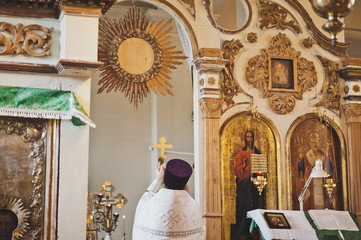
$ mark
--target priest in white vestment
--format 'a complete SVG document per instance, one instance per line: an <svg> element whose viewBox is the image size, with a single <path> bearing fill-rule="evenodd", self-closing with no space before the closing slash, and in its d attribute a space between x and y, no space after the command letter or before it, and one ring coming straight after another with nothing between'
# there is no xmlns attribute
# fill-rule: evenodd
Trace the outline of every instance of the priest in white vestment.
<svg viewBox="0 0 361 240"><path fill-rule="evenodd" d="M133 229L133 240L170 240L174 239L191 240L205 240L206 236L205 227L200 210L196 201L184 189L188 180L192 173L192 167L186 161L178 159L171 159L167 164L165 169L163 164L157 168L157 177L150 185L139 201L136 211Z"/></svg>

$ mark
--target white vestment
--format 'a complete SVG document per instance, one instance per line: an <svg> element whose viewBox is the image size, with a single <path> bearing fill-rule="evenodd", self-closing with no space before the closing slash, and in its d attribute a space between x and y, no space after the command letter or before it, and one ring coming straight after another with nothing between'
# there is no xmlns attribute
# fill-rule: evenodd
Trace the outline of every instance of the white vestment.
<svg viewBox="0 0 361 240"><path fill-rule="evenodd" d="M155 179L148 188L146 193L144 193L138 204L136 211L133 229L133 240L170 240L174 239L191 240L205 240L206 238L205 227L200 210L195 200L184 190L173 190L159 187L162 185Z"/></svg>

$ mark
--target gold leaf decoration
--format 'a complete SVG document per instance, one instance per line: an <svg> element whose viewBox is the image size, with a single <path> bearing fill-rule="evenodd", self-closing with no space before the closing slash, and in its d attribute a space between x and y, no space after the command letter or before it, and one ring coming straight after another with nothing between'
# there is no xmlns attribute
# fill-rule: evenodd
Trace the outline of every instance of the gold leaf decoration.
<svg viewBox="0 0 361 240"><path fill-rule="evenodd" d="M325 78L321 93L323 97L321 101L316 104L315 106L320 107L318 106L323 106L329 109L334 112L338 115L340 114L341 107L340 106L340 101L341 97L339 83L339 71L338 64L326 58L319 55L317 55L318 58L321 62L324 68L325 76Z"/></svg>
<svg viewBox="0 0 361 240"><path fill-rule="evenodd" d="M138 103L142 103L143 99L152 91L157 94L166 95L174 95L170 89L174 86L169 82L170 78L171 69L176 69L175 65L180 65L186 57L182 56L182 51L177 51L170 40L171 36L169 34L172 29L171 24L171 20L155 22L148 21L140 10L133 6L127 13L124 19L112 19L107 18L100 20L99 31L99 41L98 52L99 60L105 63L100 68L101 74L101 78L99 82L100 87L98 93L102 93L105 89L107 93L113 90L122 92L137 109ZM133 55L133 62L130 60Z"/></svg>
<svg viewBox="0 0 361 240"><path fill-rule="evenodd" d="M272 2L261 0L260 1L260 29L268 28L268 29L272 28L276 28L281 30L285 30L286 28L298 34L302 32L297 21L293 20L287 20L290 15L293 19L293 17L286 9L278 4Z"/></svg>
<svg viewBox="0 0 361 240"><path fill-rule="evenodd" d="M225 41L222 46L223 54L224 59L229 59L229 64L228 62L225 68L222 72L222 82L221 84L222 90L224 97L224 101L226 102L227 106L230 106L234 104L233 97L237 95L238 95L238 93L242 92L242 90L237 81L235 80L234 75L234 61L235 57L243 47L242 43L238 40L233 40L229 41Z"/></svg>
<svg viewBox="0 0 361 240"><path fill-rule="evenodd" d="M11 211L15 213L18 219L18 224L17 228L13 231L13 239L16 240L23 239L24 235L27 231L29 227L29 223L30 211L24 207L22 200L19 198L14 198L4 194L0 194L0 209L6 209Z"/></svg>
<svg viewBox="0 0 361 240"><path fill-rule="evenodd" d="M52 42L51 32L53 31L53 27L49 29L39 25L33 24L25 26L21 24L13 25L9 23L5 22L0 22L0 55L11 54L21 54L26 53L29 55L36 57L49 56Z"/></svg>
<svg viewBox="0 0 361 240"><path fill-rule="evenodd" d="M310 89L317 85L317 75L314 64L301 56L301 53L297 51L292 47L292 43L288 37L284 34L279 33L271 39L270 46L266 49L261 49L261 54L253 57L249 60L246 72L246 78L249 83L263 92L263 96L268 97L272 110L279 114L285 114L291 112L294 108L296 103L296 99L302 99L303 92L311 90ZM284 74L285 82L280 81L280 75Z"/></svg>

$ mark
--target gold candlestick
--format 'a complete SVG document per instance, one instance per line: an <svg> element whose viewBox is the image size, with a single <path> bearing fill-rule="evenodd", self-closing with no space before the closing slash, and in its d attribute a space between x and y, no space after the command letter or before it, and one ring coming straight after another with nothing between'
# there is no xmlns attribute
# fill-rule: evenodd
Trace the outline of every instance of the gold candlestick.
<svg viewBox="0 0 361 240"><path fill-rule="evenodd" d="M335 187L336 189L336 183L334 182L332 177L328 177L327 179L326 177L326 183L323 185L326 189L330 199L331 197L332 199L332 194L334 190Z"/></svg>
<svg viewBox="0 0 361 240"><path fill-rule="evenodd" d="M263 188L265 187L267 183L267 179L264 175L264 173L256 173L256 178L251 178L251 179L253 183L257 188L260 196L261 195L262 195Z"/></svg>

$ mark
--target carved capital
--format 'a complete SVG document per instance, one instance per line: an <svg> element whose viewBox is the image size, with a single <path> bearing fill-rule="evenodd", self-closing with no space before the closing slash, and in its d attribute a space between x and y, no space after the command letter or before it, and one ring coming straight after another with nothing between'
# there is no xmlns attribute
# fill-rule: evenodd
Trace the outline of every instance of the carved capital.
<svg viewBox="0 0 361 240"><path fill-rule="evenodd" d="M199 56L194 62L195 65L200 74L207 73L218 73L222 71L225 67L225 65L230 61L223 59L222 54L222 49L204 48L199 50Z"/></svg>
<svg viewBox="0 0 361 240"><path fill-rule="evenodd" d="M360 81L361 83L361 58L358 58L351 57L344 59L343 62L344 67L340 70L340 76L346 80L344 81Z"/></svg>
<svg viewBox="0 0 361 240"><path fill-rule="evenodd" d="M343 106L343 111L346 118L346 122L349 123L361 123L361 104L350 103Z"/></svg>
<svg viewBox="0 0 361 240"><path fill-rule="evenodd" d="M200 100L200 102L202 113L202 118L205 119L205 118L210 119L219 119L221 115L221 113L222 99L218 98L204 98Z"/></svg>

